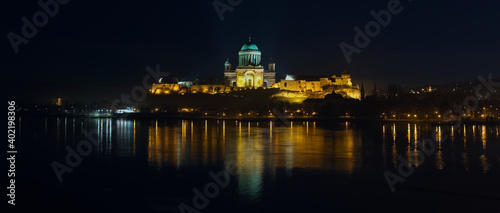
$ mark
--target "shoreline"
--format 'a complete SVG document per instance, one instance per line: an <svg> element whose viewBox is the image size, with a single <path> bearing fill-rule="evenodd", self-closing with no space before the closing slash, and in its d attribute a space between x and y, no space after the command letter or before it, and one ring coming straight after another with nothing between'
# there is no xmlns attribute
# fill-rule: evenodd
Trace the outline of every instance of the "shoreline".
<svg viewBox="0 0 500 213"><path fill-rule="evenodd" d="M180 115L165 115L143 114L135 114L107 115L103 116L87 115L57 114L56 114L21 112L17 115L24 116L39 116L62 117L96 118L128 119L159 119L182 120L218 120L241 121L273 121L277 122L300 121L323 121L346 122L369 122L392 123L427 123L437 125L454 125L457 120L442 120L410 119L386 119L364 118L350 118L342 117L336 118L312 116L284 116L280 117L276 116L202 116L194 116L190 115L184 116ZM500 125L500 120L468 120L461 120L462 124L471 124L475 125L479 124Z"/></svg>

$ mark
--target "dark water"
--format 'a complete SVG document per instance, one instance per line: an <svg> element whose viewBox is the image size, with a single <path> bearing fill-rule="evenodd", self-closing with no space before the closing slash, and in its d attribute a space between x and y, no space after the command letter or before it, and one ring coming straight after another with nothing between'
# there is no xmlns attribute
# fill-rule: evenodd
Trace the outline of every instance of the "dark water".
<svg viewBox="0 0 500 213"><path fill-rule="evenodd" d="M21 131L17 143L21 147L18 156L18 205L59 212L180 212L178 206L182 203L194 209L193 199L204 207L200 212L450 212L500 212L500 126L478 125L468 125L455 129L450 126L437 126L428 124L408 123L295 122L254 122L227 120L156 120L88 119L57 117L25 117L20 118L19 126ZM99 142L73 171L63 175L63 183L59 182L51 166L53 160L64 164L68 146L76 150L79 142L86 139L81 130L95 130ZM416 170L401 183L397 183L395 192L391 192L384 176L386 171L397 174L401 158ZM427 138L436 141L436 150L420 162L417 153L418 149L417 143ZM209 172L216 173L232 172L225 188L216 185ZM205 186L212 186L208 192L212 194L204 200L196 196L193 189L199 189L203 194Z"/></svg>

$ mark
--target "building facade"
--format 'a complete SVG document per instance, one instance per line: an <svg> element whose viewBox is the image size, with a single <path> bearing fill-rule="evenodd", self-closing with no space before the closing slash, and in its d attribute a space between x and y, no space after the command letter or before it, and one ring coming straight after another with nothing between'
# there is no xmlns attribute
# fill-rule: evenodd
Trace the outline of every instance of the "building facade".
<svg viewBox="0 0 500 213"><path fill-rule="evenodd" d="M226 81L227 86L236 87L252 87L250 88L259 87L268 87L272 86L275 82L275 63L271 60L269 64L268 70L265 70L261 62L261 52L256 45L251 42L249 38L249 42L242 46L241 50L239 52L239 63L235 70L232 69L232 66L228 59L225 64L224 76Z"/></svg>
<svg viewBox="0 0 500 213"><path fill-rule="evenodd" d="M330 77L312 76L299 76L287 75L285 79L283 79L279 82L279 86L280 90L298 92L321 93L328 94L333 93L339 94L346 98L361 99L360 89L359 86L353 86L352 83L350 74L346 71L345 71L339 76L334 75Z"/></svg>

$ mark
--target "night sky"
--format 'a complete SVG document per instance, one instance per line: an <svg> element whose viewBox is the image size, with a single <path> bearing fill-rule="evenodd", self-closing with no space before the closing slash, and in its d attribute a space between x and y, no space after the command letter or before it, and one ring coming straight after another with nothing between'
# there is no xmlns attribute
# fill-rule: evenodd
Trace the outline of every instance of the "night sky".
<svg viewBox="0 0 500 213"><path fill-rule="evenodd" d="M333 1L245 0L232 11L224 13L225 20L221 22L210 0L156 1L86 1L72 0L59 8L59 12L26 44L19 45L19 53L15 54L6 35L10 32L21 34L22 16L30 18L41 9L35 1L3 1L2 14L1 70L7 77L2 77L2 82L22 82L63 83L77 85L110 85L133 86L146 74L145 67L160 64L162 71L171 73L172 77L189 80L197 78L222 78L226 57L236 66L238 52L250 35L262 52L262 60L266 68L270 57L276 62L277 79L286 74L337 75L347 68L351 73L355 84L378 82L382 85L393 82L408 86L444 83L472 80L478 76L493 73L497 78L500 66L500 11L500 1L451 1L407 0L401 1L402 13L393 16L390 24L380 32L361 53L352 55L352 63L348 65L338 45L343 41L353 45L355 25L363 29L366 23L374 20L369 11L387 9L387 1Z"/></svg>

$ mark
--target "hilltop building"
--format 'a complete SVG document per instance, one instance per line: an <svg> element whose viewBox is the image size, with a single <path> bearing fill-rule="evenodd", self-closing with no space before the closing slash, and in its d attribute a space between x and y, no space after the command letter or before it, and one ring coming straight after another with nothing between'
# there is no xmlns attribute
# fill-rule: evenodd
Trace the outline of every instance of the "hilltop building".
<svg viewBox="0 0 500 213"><path fill-rule="evenodd" d="M279 86L280 90L290 91L297 92L309 92L316 97L323 98L325 95L333 93L339 94L346 98L361 99L361 96L359 86L353 86L349 72L345 70L340 76L334 75L330 77L318 76L300 76L288 75L283 79L279 82Z"/></svg>
<svg viewBox="0 0 500 213"><path fill-rule="evenodd" d="M248 43L244 44L239 52L239 63L234 70L228 59L225 63L224 67L224 84L216 85L197 85L193 82L180 82L177 80L166 82L160 81L152 86L151 93L159 95L164 94L206 93L209 94L228 93L233 91L262 88L267 89L277 89L278 93L274 97L282 98L287 101L300 102L308 98L317 99L323 98L327 95L333 93L339 94L346 98L361 99L361 94L359 86L353 86L350 73L346 71L342 72L340 76L333 75L329 77L325 76L302 76L288 75L279 82L276 82L276 66L274 61L270 60L267 71L262 64L261 58L262 54L258 47L249 38Z"/></svg>
<svg viewBox="0 0 500 213"><path fill-rule="evenodd" d="M269 63L268 70L264 70L264 68L261 63L261 57L262 53L257 46L251 42L251 38L249 38L249 42L243 45L239 53L239 64L234 71L232 68L232 66L228 59L225 64L224 76L226 80L227 86L236 87L269 87L275 83L275 63L271 60Z"/></svg>

